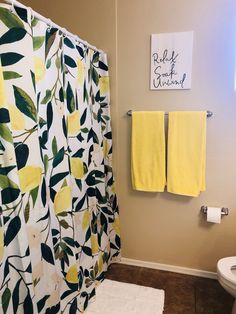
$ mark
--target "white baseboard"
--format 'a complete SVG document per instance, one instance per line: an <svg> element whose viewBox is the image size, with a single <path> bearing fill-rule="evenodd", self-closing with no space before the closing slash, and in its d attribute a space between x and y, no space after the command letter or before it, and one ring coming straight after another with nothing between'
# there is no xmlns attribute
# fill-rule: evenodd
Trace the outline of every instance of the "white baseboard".
<svg viewBox="0 0 236 314"><path fill-rule="evenodd" d="M213 279L217 279L217 275L215 272L211 272L202 270L189 268L165 264L143 261L134 259L124 258L122 256L120 264L123 264L142 267L166 271L170 271L172 272L185 274L195 276Z"/></svg>

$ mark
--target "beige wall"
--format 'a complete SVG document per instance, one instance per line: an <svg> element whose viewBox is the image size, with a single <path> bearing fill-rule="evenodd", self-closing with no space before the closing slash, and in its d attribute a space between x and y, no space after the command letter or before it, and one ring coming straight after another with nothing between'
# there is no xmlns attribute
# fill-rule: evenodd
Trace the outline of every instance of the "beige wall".
<svg viewBox="0 0 236 314"><path fill-rule="evenodd" d="M236 9L235 1L223 0L184 0L164 2L160 0L118 0L118 117L118 157L119 161L118 180L123 246L123 256L130 258L214 271L217 259L225 256L236 255L236 93L234 89L236 33L235 15ZM208 109L214 111L214 116L207 121L207 190L197 198L184 197L168 193L148 193L132 191L130 180L130 137L131 119L125 116L128 109L139 110L203 110ZM149 91L150 37L150 33L189 31L194 30L194 43L192 85L192 89L184 91ZM205 217L199 213L201 205L216 206L226 206L230 208L230 215L224 218L220 225L212 225L206 222Z"/></svg>
<svg viewBox="0 0 236 314"><path fill-rule="evenodd" d="M214 271L218 259L224 256L236 255L236 107L236 93L234 86L236 46L236 22L235 18L236 4L234 0L184 0L164 2L160 0L77 0L57 1L56 7L54 1L22 1L77 34L82 38L107 51L109 56L111 80L113 129L114 135L115 169L120 206L123 253L124 257L148 261ZM185 197L167 193L148 193L132 191L130 180L130 135L131 119L125 115L128 109L139 110L207 110L214 111L214 116L207 121L207 190L197 198ZM192 89L184 91L149 91L150 33L188 31L194 30ZM199 212L201 205L216 206L225 206L230 208L230 215L223 218L221 225L213 225L206 223L205 217Z"/></svg>

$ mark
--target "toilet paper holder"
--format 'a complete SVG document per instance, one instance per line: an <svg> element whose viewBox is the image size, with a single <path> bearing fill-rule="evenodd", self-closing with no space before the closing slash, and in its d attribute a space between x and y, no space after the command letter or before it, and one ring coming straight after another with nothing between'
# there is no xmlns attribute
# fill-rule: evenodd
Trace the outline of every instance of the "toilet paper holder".
<svg viewBox="0 0 236 314"><path fill-rule="evenodd" d="M222 208L221 209L221 215L228 215L229 213L229 209L224 207ZM206 206L201 206L201 211L205 214L207 214L208 207Z"/></svg>

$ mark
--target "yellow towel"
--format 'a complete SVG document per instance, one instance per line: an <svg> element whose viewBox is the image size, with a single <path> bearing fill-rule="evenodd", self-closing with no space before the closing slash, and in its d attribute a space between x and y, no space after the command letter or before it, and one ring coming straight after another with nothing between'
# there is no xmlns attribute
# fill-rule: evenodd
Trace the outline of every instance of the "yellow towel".
<svg viewBox="0 0 236 314"><path fill-rule="evenodd" d="M206 112L170 112L169 115L168 142L167 175L167 190L172 193L197 197L200 192L205 190L205 172L206 138Z"/></svg>
<svg viewBox="0 0 236 314"><path fill-rule="evenodd" d="M164 120L164 112L132 112L132 140L131 165L132 185L135 190L154 192L162 192L164 189L166 181L165 156L165 143Z"/></svg>

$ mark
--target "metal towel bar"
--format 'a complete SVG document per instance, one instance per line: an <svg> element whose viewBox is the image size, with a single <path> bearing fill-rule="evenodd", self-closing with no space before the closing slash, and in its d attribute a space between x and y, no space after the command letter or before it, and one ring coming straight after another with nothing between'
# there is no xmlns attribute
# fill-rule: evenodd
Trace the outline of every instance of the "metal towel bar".
<svg viewBox="0 0 236 314"><path fill-rule="evenodd" d="M207 117L209 117L213 116L213 112L208 110L206 111ZM132 116L132 110L128 110L127 113L128 116ZM168 115L168 113L165 113L165 115Z"/></svg>

